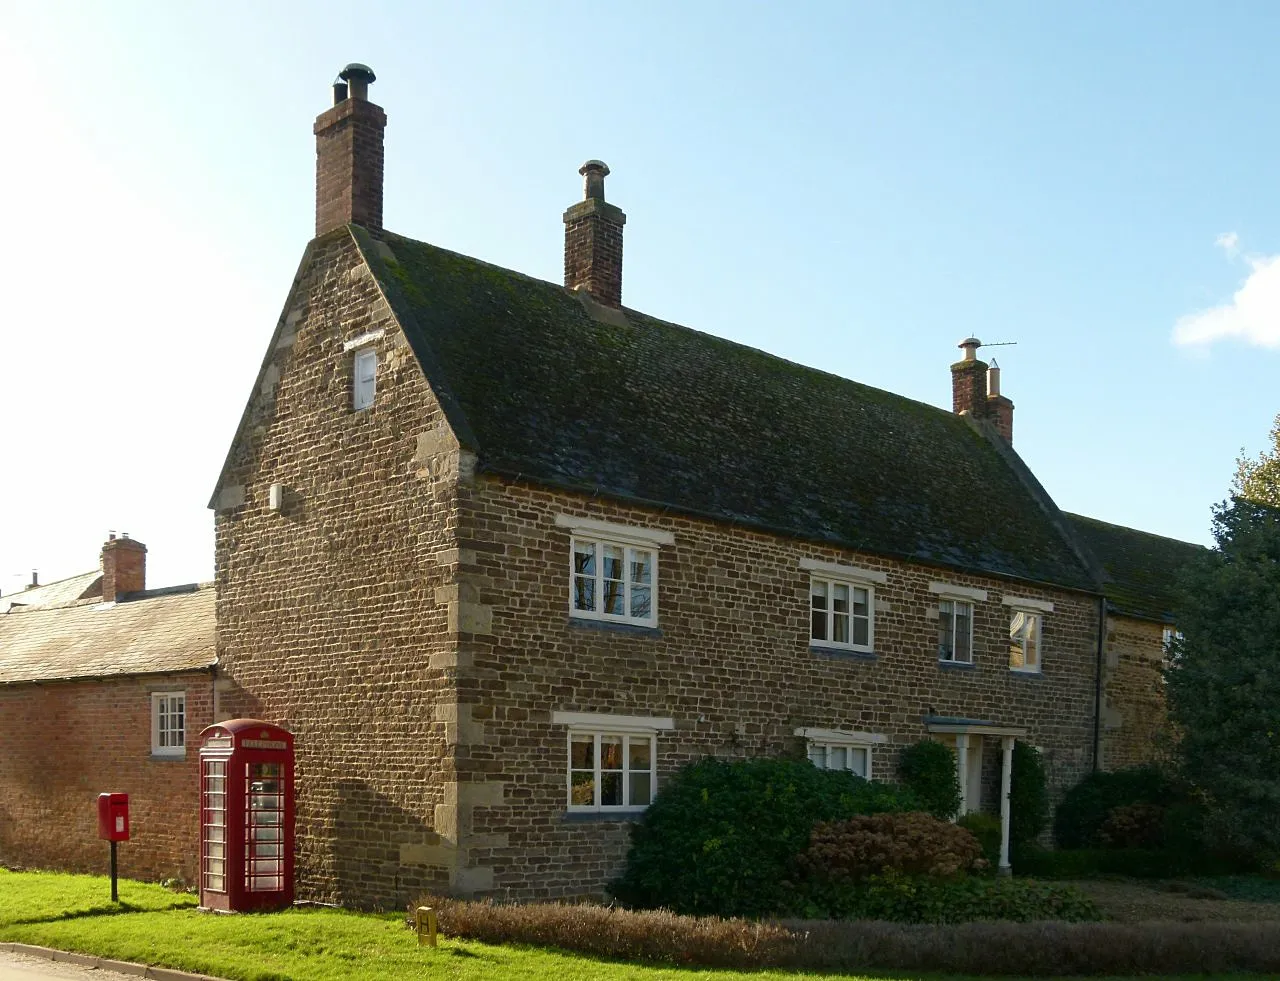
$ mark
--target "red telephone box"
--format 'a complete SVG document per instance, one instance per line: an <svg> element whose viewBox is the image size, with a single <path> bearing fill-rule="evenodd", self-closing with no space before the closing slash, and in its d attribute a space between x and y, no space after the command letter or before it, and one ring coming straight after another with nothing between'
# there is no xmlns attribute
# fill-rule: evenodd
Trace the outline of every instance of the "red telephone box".
<svg viewBox="0 0 1280 981"><path fill-rule="evenodd" d="M292 734L277 726L251 719L237 719L209 726L201 734L200 759L201 803L200 906L210 909L240 911L287 906L293 902L294 850L294 762Z"/></svg>

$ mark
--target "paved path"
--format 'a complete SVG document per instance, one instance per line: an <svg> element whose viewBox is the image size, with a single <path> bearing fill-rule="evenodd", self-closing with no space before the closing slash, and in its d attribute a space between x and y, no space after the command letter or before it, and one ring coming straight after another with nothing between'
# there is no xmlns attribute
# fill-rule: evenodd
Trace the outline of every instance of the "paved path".
<svg viewBox="0 0 1280 981"><path fill-rule="evenodd" d="M9 953L0 951L0 981L125 981L129 976L104 970L54 962L44 959Z"/></svg>
<svg viewBox="0 0 1280 981"><path fill-rule="evenodd" d="M113 961L101 961L97 958L46 950L42 948L24 948L20 945L0 944L0 981L133 981L138 978L154 979L158 981L218 981L212 978L159 968Z"/></svg>

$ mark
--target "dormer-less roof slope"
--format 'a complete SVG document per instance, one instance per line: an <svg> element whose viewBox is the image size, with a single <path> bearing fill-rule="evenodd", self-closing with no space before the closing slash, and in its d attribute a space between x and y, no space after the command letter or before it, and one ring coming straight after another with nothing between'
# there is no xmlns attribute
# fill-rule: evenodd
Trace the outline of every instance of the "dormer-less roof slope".
<svg viewBox="0 0 1280 981"><path fill-rule="evenodd" d="M1074 514L1064 513L1078 539L1094 555L1105 571L1103 590L1111 611L1121 615L1168 623L1173 623L1177 579L1182 569L1203 556L1207 550L1202 546L1156 535Z"/></svg>
<svg viewBox="0 0 1280 981"><path fill-rule="evenodd" d="M464 447L475 451L480 471L741 524L849 548L1096 592L1096 583L1057 526L1052 502L1033 493L1002 450L963 420L949 412L630 310L604 311L566 289L410 239L350 225Z"/></svg>
<svg viewBox="0 0 1280 981"><path fill-rule="evenodd" d="M20 606L0 616L0 684L175 672L211 668L216 662L214 608L215 589L211 586L155 590L128 601L108 604L85 601L69 606L25 610Z"/></svg>
<svg viewBox="0 0 1280 981"><path fill-rule="evenodd" d="M93 596L101 596L101 570L95 570L65 579L11 593L0 595L0 615L11 608L26 608L30 609L64 604Z"/></svg>

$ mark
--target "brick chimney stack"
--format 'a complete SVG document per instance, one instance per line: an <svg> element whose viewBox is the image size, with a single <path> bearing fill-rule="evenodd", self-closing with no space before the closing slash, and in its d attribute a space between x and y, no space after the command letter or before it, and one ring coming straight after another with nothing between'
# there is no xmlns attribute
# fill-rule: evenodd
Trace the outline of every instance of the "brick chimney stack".
<svg viewBox="0 0 1280 981"><path fill-rule="evenodd" d="M101 551L102 585L102 597L105 602L115 602L127 594L145 590L145 558L147 550L145 545L131 539L125 533L118 537L112 531Z"/></svg>
<svg viewBox="0 0 1280 981"><path fill-rule="evenodd" d="M953 384L953 411L957 414L967 414L977 418L985 418L987 407L987 383L986 376L988 365L977 358L976 353L982 342L973 336L964 340L958 345L964 352L962 360L951 365Z"/></svg>
<svg viewBox="0 0 1280 981"><path fill-rule="evenodd" d="M316 118L314 126L317 152L316 187L316 236L353 222L369 229L381 229L383 208L384 131L387 118L382 108L368 101L368 86L376 80L373 71L364 65L353 63L344 68L333 87L334 105Z"/></svg>
<svg viewBox="0 0 1280 981"><path fill-rule="evenodd" d="M584 200L568 208L563 215L565 226L565 286L570 289L585 289L600 303L616 308L621 306L623 232L626 216L619 208L605 202L604 179L610 172L609 167L600 160L588 160L578 171L584 178Z"/></svg>
<svg viewBox="0 0 1280 981"><path fill-rule="evenodd" d="M1000 393L1000 368L994 358L987 372L986 411L987 417L1005 442L1012 446L1012 433L1014 404Z"/></svg>

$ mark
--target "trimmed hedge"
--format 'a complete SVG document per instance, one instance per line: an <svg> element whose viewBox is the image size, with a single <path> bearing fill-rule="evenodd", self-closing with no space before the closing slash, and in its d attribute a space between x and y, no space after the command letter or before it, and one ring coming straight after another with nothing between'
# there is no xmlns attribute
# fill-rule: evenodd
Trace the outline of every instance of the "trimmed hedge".
<svg viewBox="0 0 1280 981"><path fill-rule="evenodd" d="M768 923L679 916L666 911L637 912L587 905L504 905L427 896L416 904L436 907L443 935L495 944L525 944L569 950L592 956L640 962L739 969L780 969L856 973L892 971L1041 977L1246 972L1280 975L1280 934L1273 923L972 923L945 926L907 925L878 922L786 921ZM1003 880L969 880L979 884Z"/></svg>
<svg viewBox="0 0 1280 981"><path fill-rule="evenodd" d="M1011 766L1010 807L1010 845L1034 842L1047 826L1050 814L1050 803L1047 788L1047 779L1041 755L1036 748L1022 741L1016 741L1014 747Z"/></svg>
<svg viewBox="0 0 1280 981"><path fill-rule="evenodd" d="M1011 860L1016 875L1055 879L1078 879L1095 877L1099 875L1116 875L1144 879L1162 879L1174 876L1209 876L1230 875L1251 870L1246 862L1200 850L1176 851L1165 849L1071 849L1049 850L1026 846L1014 850Z"/></svg>
<svg viewBox="0 0 1280 981"><path fill-rule="evenodd" d="M666 907L680 913L753 916L772 914L788 903L786 883L794 860L809 844L813 824L868 814L919 809L911 795L899 788L867 781L848 772L819 769L804 759L751 759L728 761L709 758L684 766L667 781L633 830L626 868L611 890L624 904L644 908Z"/></svg>
<svg viewBox="0 0 1280 981"><path fill-rule="evenodd" d="M1082 922L1103 920L1103 914L1091 900L1070 886L1004 877L963 876L947 878L889 873L857 882L826 881L810 883L805 914L820 913L832 919L944 924L989 920L1024 922L1047 920Z"/></svg>
<svg viewBox="0 0 1280 981"><path fill-rule="evenodd" d="M901 754L898 770L903 783L920 802L924 810L939 819L950 821L960 808L962 796L958 779L956 756L950 748L932 739L926 739L907 747Z"/></svg>

